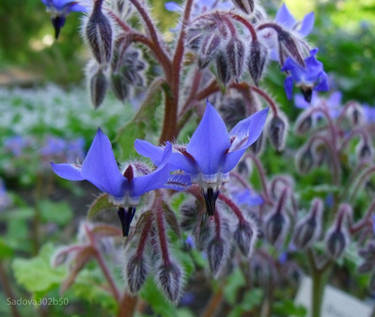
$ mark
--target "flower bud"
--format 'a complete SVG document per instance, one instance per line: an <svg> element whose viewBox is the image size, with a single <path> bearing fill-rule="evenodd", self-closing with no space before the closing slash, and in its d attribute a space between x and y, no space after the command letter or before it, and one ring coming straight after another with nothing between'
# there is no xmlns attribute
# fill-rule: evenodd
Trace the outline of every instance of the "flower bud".
<svg viewBox="0 0 375 317"><path fill-rule="evenodd" d="M198 64L199 68L203 69L204 68L209 64L216 54L219 48L221 43L221 39L219 35L214 32L212 33L207 35L203 41L200 50L200 55L198 60Z"/></svg>
<svg viewBox="0 0 375 317"><path fill-rule="evenodd" d="M248 60L248 68L250 75L254 82L257 87L261 78L264 72L267 60L268 55L268 51L266 47L260 42L257 39L256 41L251 42L250 53Z"/></svg>
<svg viewBox="0 0 375 317"><path fill-rule="evenodd" d="M228 83L230 81L231 77L231 75L227 59L224 53L219 53L216 58L216 63L217 75L219 79L224 85Z"/></svg>
<svg viewBox="0 0 375 317"><path fill-rule="evenodd" d="M296 159L296 163L298 171L302 174L306 174L310 172L315 163L313 154L310 146L305 146L301 148L297 154Z"/></svg>
<svg viewBox="0 0 375 317"><path fill-rule="evenodd" d="M198 221L199 211L196 200L190 199L188 200L187 200L182 204L180 208L181 218L181 227L186 231L192 230L197 222Z"/></svg>
<svg viewBox="0 0 375 317"><path fill-rule="evenodd" d="M179 266L171 262L167 264L163 264L159 266L157 274L158 282L161 288L168 299L172 302L177 302L180 296L181 289L182 285L182 272Z"/></svg>
<svg viewBox="0 0 375 317"><path fill-rule="evenodd" d="M296 226L294 235L293 242L296 248L303 249L310 246L315 242L316 242L319 237L321 229L321 215L323 208L323 202L319 199L315 199L312 204L309 214L300 221Z"/></svg>
<svg viewBox="0 0 375 317"><path fill-rule="evenodd" d="M208 245L207 251L207 255L210 269L212 273L216 276L219 274L222 268L224 263L226 250L225 249L225 244L224 240L220 237L216 237L210 241Z"/></svg>
<svg viewBox="0 0 375 317"><path fill-rule="evenodd" d="M351 104L347 105L348 109L347 110L347 116L352 123L353 125L357 126L362 124L364 120L364 113L362 108L360 104L356 102L352 102Z"/></svg>
<svg viewBox="0 0 375 317"><path fill-rule="evenodd" d="M257 236L255 223L252 227L249 222L243 222L239 224L234 234L234 239L236 242L238 247L243 255L246 257L250 256L252 252L253 246Z"/></svg>
<svg viewBox="0 0 375 317"><path fill-rule="evenodd" d="M123 102L125 101L125 100L129 95L129 89L127 81L125 80L124 76L119 73L115 72L117 73L112 73L111 78L111 84L112 90L114 93L117 99Z"/></svg>
<svg viewBox="0 0 375 317"><path fill-rule="evenodd" d="M281 29L277 31L280 50L281 60L280 62L283 64L287 57L291 57L303 67L305 67L305 64L303 59L299 50L299 45L298 45L296 40L292 34L287 31L283 30L285 29Z"/></svg>
<svg viewBox="0 0 375 317"><path fill-rule="evenodd" d="M296 122L295 130L298 134L302 135L308 132L313 126L313 118L310 113L309 111L305 112L302 112L300 116L298 118Z"/></svg>
<svg viewBox="0 0 375 317"><path fill-rule="evenodd" d="M250 146L250 150L256 155L257 155L262 152L264 143L264 136L263 132L262 132L256 141Z"/></svg>
<svg viewBox="0 0 375 317"><path fill-rule="evenodd" d="M360 161L371 161L373 157L373 149L371 145L367 141L367 140L362 139L360 143L357 145L356 150L357 156Z"/></svg>
<svg viewBox="0 0 375 317"><path fill-rule="evenodd" d="M228 61L230 70L234 78L237 79L241 76L243 69L244 60L245 52L245 47L243 43L243 42L236 38L232 38L229 42L226 47L226 53L228 57Z"/></svg>
<svg viewBox="0 0 375 317"><path fill-rule="evenodd" d="M133 294L137 293L140 290L144 283L149 272L148 266L147 265L143 256L133 255L129 260L126 267L126 276L129 289L129 291Z"/></svg>
<svg viewBox="0 0 375 317"><path fill-rule="evenodd" d="M238 8L244 13L249 15L250 14L254 11L255 5L255 4L254 0L232 0L232 1L237 8Z"/></svg>
<svg viewBox="0 0 375 317"><path fill-rule="evenodd" d="M102 10L102 6L103 0L95 0L93 10L86 25L85 32L88 42L88 43L95 58L99 64L106 64L110 62L112 51L112 28L110 22L107 17L103 14Z"/></svg>
<svg viewBox="0 0 375 317"><path fill-rule="evenodd" d="M99 107L102 103L104 100L107 91L108 85L108 83L106 77L101 69L97 69L99 70L91 77L90 82L90 91L92 104L94 105L95 109Z"/></svg>
<svg viewBox="0 0 375 317"><path fill-rule="evenodd" d="M274 115L268 125L268 133L269 139L271 143L275 148L277 151L281 151L284 149L288 126L287 122L284 116L285 115Z"/></svg>

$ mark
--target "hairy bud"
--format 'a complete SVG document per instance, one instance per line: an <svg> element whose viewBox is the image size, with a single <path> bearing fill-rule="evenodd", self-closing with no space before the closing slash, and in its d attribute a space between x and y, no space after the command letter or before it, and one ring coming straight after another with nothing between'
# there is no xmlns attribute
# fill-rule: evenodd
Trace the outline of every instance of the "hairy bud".
<svg viewBox="0 0 375 317"><path fill-rule="evenodd" d="M115 72L117 73L112 73L111 78L111 84L112 90L114 93L117 99L123 102L129 95L129 87L127 82L124 76L119 73Z"/></svg>
<svg viewBox="0 0 375 317"><path fill-rule="evenodd" d="M254 243L257 235L255 223L252 227L249 222L243 222L239 224L234 234L234 240L236 241L237 245L241 252L245 257L247 257L251 255Z"/></svg>
<svg viewBox="0 0 375 317"><path fill-rule="evenodd" d="M297 41L292 34L287 31L283 29L279 29L281 30L277 30L280 50L280 60L281 64L283 64L287 57L291 57L292 58L296 61L302 66L305 67L305 64L298 47Z"/></svg>
<svg viewBox="0 0 375 317"><path fill-rule="evenodd" d="M364 120L364 115L363 110L360 104L356 102L352 102L352 103L348 105L347 114L348 119L355 125L357 126L362 124Z"/></svg>
<svg viewBox="0 0 375 317"><path fill-rule="evenodd" d="M129 291L133 294L137 293L140 290L144 283L149 272L148 266L147 265L143 256L133 255L129 260L126 267L126 276L129 289Z"/></svg>
<svg viewBox="0 0 375 317"><path fill-rule="evenodd" d="M108 85L108 83L105 75L101 69L97 69L99 70L91 77L90 82L90 92L92 104L93 104L95 108L97 108L101 105L104 100L107 91Z"/></svg>
<svg viewBox="0 0 375 317"><path fill-rule="evenodd" d="M255 1L253 0L232 0L232 1L237 8L238 8L244 13L249 15L250 14L254 11L255 5Z"/></svg>
<svg viewBox="0 0 375 317"><path fill-rule="evenodd" d="M297 154L296 159L296 163L298 171L302 174L306 174L310 172L310 171L314 165L314 157L311 148L311 146L305 146L301 148Z"/></svg>
<svg viewBox="0 0 375 317"><path fill-rule="evenodd" d="M177 302L180 296L182 285L182 272L179 266L171 262L170 263L159 266L157 274L158 283L166 296L171 302Z"/></svg>
<svg viewBox="0 0 375 317"><path fill-rule="evenodd" d="M373 149L370 143L366 140L362 139L360 143L357 145L356 150L357 156L359 160L364 161L371 161L373 157Z"/></svg>
<svg viewBox="0 0 375 317"><path fill-rule="evenodd" d="M308 132L313 127L314 123L313 118L310 113L309 111L305 112L302 112L300 116L298 117L296 122L295 129L296 133L302 135Z"/></svg>
<svg viewBox="0 0 375 317"><path fill-rule="evenodd" d="M260 42L257 40L251 43L250 52L250 54L248 60L248 68L250 75L254 82L257 87L261 78L264 72L267 60L268 55L268 51L266 47Z"/></svg>
<svg viewBox="0 0 375 317"><path fill-rule="evenodd" d="M236 38L232 38L229 42L226 47L226 53L228 57L229 67L234 78L237 79L241 76L243 69L244 60L245 52L245 47L243 43L243 42Z"/></svg>
<svg viewBox="0 0 375 317"><path fill-rule="evenodd" d="M224 53L219 53L216 58L216 63L217 75L219 79L224 85L228 83L230 81L231 77L231 75L227 59Z"/></svg>
<svg viewBox="0 0 375 317"><path fill-rule="evenodd" d="M219 237L216 237L210 241L207 250L207 255L211 272L216 276L219 274L222 268L225 261L225 254L226 252L225 247L225 243L223 239Z"/></svg>
<svg viewBox="0 0 375 317"><path fill-rule="evenodd" d="M323 208L323 202L319 199L314 199L309 214L300 221L296 226L294 235L293 240L294 245L299 249L303 249L310 246L315 242L316 242L319 237L321 229L321 216Z"/></svg>
<svg viewBox="0 0 375 317"><path fill-rule="evenodd" d="M263 131L258 138L250 147L250 149L253 153L257 155L261 153L263 149L264 141L264 136Z"/></svg>
<svg viewBox="0 0 375 317"><path fill-rule="evenodd" d="M204 68L209 64L216 54L217 53L221 43L221 39L219 35L214 32L206 36L202 43L202 45L200 49L200 55L198 60L198 64L199 68L203 69Z"/></svg>
<svg viewBox="0 0 375 317"><path fill-rule="evenodd" d="M87 39L88 43L95 58L99 64L106 64L110 62L112 51L112 28L110 23L107 17L103 14L102 10L102 6L103 0L99 0L94 2L93 10L86 25L85 32Z"/></svg>
<svg viewBox="0 0 375 317"><path fill-rule="evenodd" d="M280 115L274 115L272 119L270 121L268 125L268 133L269 139L271 143L275 148L277 151L281 151L284 149L288 126L286 119L284 115L278 114Z"/></svg>

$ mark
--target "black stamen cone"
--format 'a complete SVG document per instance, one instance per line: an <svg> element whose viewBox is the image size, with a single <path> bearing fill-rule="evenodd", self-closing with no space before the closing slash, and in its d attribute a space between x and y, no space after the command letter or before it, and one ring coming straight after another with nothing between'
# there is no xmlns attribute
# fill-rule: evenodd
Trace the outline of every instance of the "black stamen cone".
<svg viewBox="0 0 375 317"><path fill-rule="evenodd" d="M127 237L129 233L130 227L130 225L132 221L136 211L136 208L134 207L130 207L126 210L125 208L120 207L118 210L118 214L121 224L123 235L125 237Z"/></svg>
<svg viewBox="0 0 375 317"><path fill-rule="evenodd" d="M206 207L207 214L210 216L213 216L215 211L215 207L217 198L219 194L219 191L217 190L214 191L213 188L210 187L205 191L203 193L205 199Z"/></svg>
<svg viewBox="0 0 375 317"><path fill-rule="evenodd" d="M303 95L306 102L310 103L312 99L312 88L310 87L301 87L300 89Z"/></svg>
<svg viewBox="0 0 375 317"><path fill-rule="evenodd" d="M61 29L64 26L66 18L63 16L57 16L53 18L52 17L51 21L55 31L55 39L58 39Z"/></svg>

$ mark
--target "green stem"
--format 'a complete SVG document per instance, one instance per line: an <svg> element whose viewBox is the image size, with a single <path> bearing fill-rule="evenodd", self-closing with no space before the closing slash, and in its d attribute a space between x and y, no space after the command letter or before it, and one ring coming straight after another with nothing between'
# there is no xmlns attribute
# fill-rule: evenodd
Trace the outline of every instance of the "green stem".
<svg viewBox="0 0 375 317"><path fill-rule="evenodd" d="M321 316L321 312L324 292L325 284L324 272L316 271L317 272L313 273L312 280L312 317L319 317Z"/></svg>

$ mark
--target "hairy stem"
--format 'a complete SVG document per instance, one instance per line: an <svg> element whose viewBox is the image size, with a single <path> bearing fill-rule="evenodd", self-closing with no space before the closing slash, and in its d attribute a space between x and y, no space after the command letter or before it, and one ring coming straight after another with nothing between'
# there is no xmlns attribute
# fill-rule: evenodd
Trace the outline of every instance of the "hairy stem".
<svg viewBox="0 0 375 317"><path fill-rule="evenodd" d="M15 300L15 297L12 290L11 285L8 278L8 275L5 269L2 261L0 261L0 279L2 287L3 290L7 298L11 300ZM21 317L21 315L18 310L17 305L9 305L13 317Z"/></svg>

